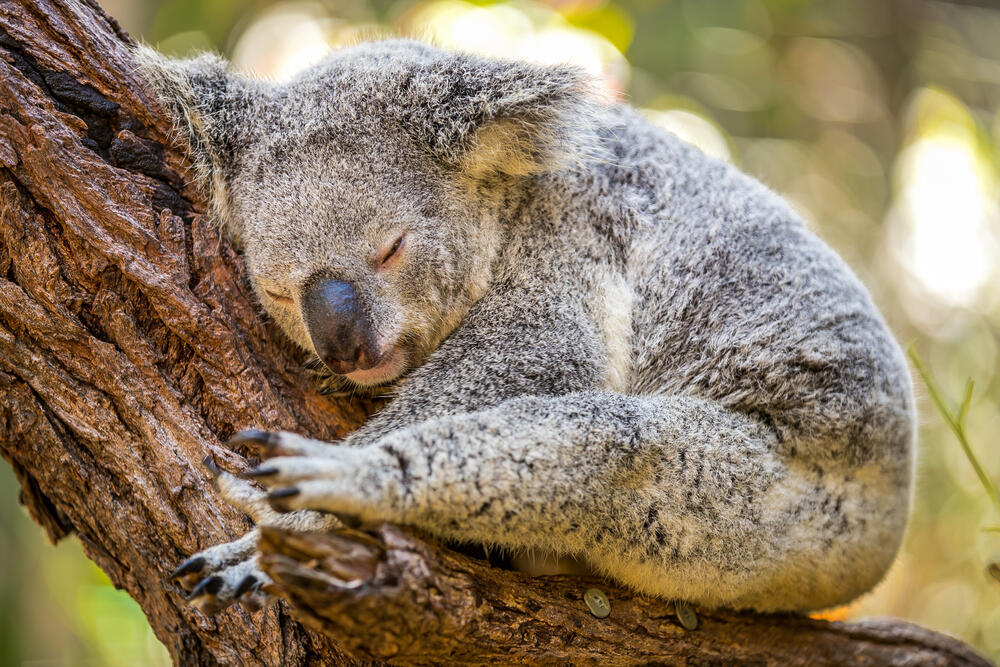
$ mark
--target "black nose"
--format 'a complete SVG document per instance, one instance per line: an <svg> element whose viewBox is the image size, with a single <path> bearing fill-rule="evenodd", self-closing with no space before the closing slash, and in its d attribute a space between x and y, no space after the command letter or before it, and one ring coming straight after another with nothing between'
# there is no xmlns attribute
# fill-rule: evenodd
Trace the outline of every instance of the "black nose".
<svg viewBox="0 0 1000 667"><path fill-rule="evenodd" d="M372 368L373 362L373 337L370 324L359 303L355 288L349 283L329 279L325 279L312 284L305 292L302 299L304 320L315 350L326 365L335 373L344 374L360 369Z"/></svg>

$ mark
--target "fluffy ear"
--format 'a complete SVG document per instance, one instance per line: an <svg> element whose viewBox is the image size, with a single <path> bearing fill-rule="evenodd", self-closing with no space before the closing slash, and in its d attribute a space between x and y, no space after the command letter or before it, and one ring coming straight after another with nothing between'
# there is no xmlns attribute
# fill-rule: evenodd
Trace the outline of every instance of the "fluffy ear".
<svg viewBox="0 0 1000 667"><path fill-rule="evenodd" d="M255 99L252 94L255 83L228 72L226 61L216 55L204 54L192 59L179 60L167 57L146 46L135 49L138 65L162 103L171 115L178 132L191 146L198 179L209 195L216 213L221 219L226 220L226 180L230 176L240 151L247 141Z"/></svg>
<svg viewBox="0 0 1000 667"><path fill-rule="evenodd" d="M570 66L544 66L452 55L446 63L436 63L410 81L410 90L423 98L414 105L423 111L412 119L440 157L469 176L480 179L494 175L525 176L559 168L591 152L590 116L597 97L592 79L581 70Z"/></svg>

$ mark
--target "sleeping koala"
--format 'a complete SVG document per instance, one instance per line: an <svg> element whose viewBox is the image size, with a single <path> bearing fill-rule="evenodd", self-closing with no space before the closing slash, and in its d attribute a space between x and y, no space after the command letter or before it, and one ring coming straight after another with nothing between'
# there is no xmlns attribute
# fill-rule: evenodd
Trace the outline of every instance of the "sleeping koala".
<svg viewBox="0 0 1000 667"><path fill-rule="evenodd" d="M219 492L258 522L310 530L334 528L341 517L414 525L444 539L567 560L642 592L701 604L766 611L819 609L843 603L872 588L886 572L900 544L910 505L915 414L910 377L903 356L862 284L779 197L749 177L649 124L626 105L602 103L581 71L461 55L411 41L383 41L340 50L285 84L227 74L225 62L211 55L178 62L140 48L138 61L187 140L216 215L240 243L252 282L264 308L294 342L316 355L347 388L391 389L394 399L359 430L335 444L287 433L243 432L234 441L258 445L269 459L247 474L258 484L221 473ZM264 603L254 533L197 554L175 572L202 610L218 611L234 601Z"/></svg>

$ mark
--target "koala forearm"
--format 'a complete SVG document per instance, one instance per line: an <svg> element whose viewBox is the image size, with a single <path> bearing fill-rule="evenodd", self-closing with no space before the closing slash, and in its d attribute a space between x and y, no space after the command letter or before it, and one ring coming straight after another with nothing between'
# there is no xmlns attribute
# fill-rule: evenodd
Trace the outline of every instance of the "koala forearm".
<svg viewBox="0 0 1000 667"><path fill-rule="evenodd" d="M658 500L676 504L691 492L707 495L720 491L693 474L700 463L691 453L698 449L720 459L713 467L712 480L718 478L717 465L730 457L740 457L740 467L758 473L746 477L769 477L758 465L768 456L769 433L757 423L703 400L690 397L633 397L605 391L587 391L560 397L519 397L490 409L431 420L385 436L371 445L396 457L404 471L400 495L404 505L394 510L404 512L406 521L458 520L461 530L497 532L498 518L505 515L501 530L511 535L505 541L527 540L522 546L536 546L532 532L539 520L550 525L554 519L547 509L553 503L588 514L614 504L624 487L635 493L659 492L657 479L671 482ZM444 508L439 507L441 489L449 489L455 498ZM579 516L562 524L568 540L582 527L572 528Z"/></svg>
<svg viewBox="0 0 1000 667"><path fill-rule="evenodd" d="M846 466L799 468L776 455L775 435L755 420L694 397L635 397L593 390L556 398L522 397L485 411L441 418L404 429L372 443L370 459L394 470L377 478L391 488L363 493L377 502L361 511L370 518L410 523L454 539L493 544L507 548L552 550L582 559L595 568L642 590L714 604L810 608L838 603L873 583L895 552L898 524L905 520L905 507L884 506L885 490L906 482L906 476L875 469L862 471L853 482ZM826 575L801 574L814 569L817 561L825 561ZM865 564L857 564L862 544ZM877 516L882 526L868 528Z"/></svg>

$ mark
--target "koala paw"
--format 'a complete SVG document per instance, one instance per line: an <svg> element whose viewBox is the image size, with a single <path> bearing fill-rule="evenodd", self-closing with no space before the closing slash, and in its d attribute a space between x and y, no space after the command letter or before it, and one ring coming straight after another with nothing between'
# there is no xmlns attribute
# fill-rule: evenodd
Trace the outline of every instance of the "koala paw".
<svg viewBox="0 0 1000 667"><path fill-rule="evenodd" d="M202 612L212 616L238 601L251 610L262 608L272 601L272 597L266 594L261 588L271 580L256 565L256 550L259 537L258 531L254 529L238 540L214 546L200 552L183 563L172 573L171 578L188 592L188 601Z"/></svg>
<svg viewBox="0 0 1000 667"><path fill-rule="evenodd" d="M237 435L240 443L246 445L253 441L264 455L271 456L244 475L269 490L266 499L273 511L281 513L299 510L314 510L331 513L348 525L357 525L360 516L369 519L392 519L394 514L391 499L399 497L401 473L398 460L375 447L349 447L320 442L289 433L272 433L251 430Z"/></svg>
<svg viewBox="0 0 1000 667"><path fill-rule="evenodd" d="M254 529L235 541L210 547L194 555L179 566L169 577L188 593L189 602L204 613L213 615L238 602L251 611L259 610L275 600L262 589L272 580L257 566L258 528ZM211 457L207 457L204 462L214 477L214 485L226 502L247 514L259 526L273 526L305 532L333 530L341 525L335 516L309 511L280 513L273 510L265 492L245 481L218 469Z"/></svg>

